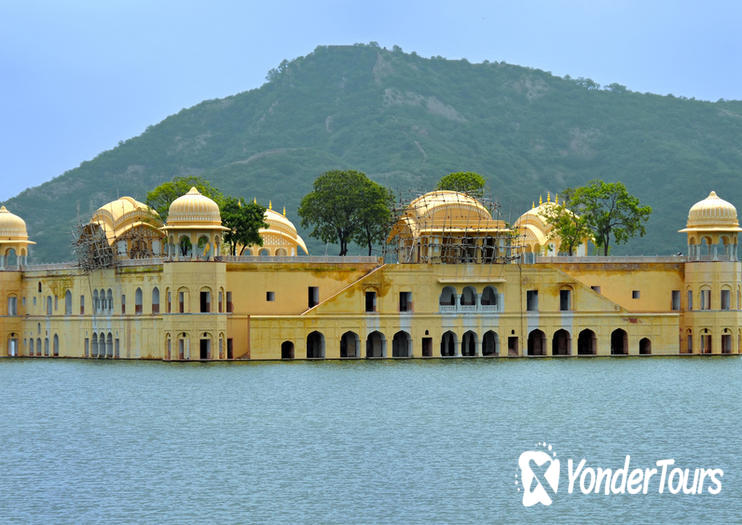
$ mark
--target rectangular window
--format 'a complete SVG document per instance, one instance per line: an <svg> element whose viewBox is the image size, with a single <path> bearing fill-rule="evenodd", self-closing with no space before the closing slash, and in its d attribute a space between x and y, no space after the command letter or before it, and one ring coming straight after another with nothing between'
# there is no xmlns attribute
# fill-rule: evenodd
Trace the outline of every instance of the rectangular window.
<svg viewBox="0 0 742 525"><path fill-rule="evenodd" d="M17 297L11 295L8 299L8 315L11 316L16 316L17 314Z"/></svg>
<svg viewBox="0 0 742 525"><path fill-rule="evenodd" d="M228 337L227 342L227 359L233 359L233 339Z"/></svg>
<svg viewBox="0 0 742 525"><path fill-rule="evenodd" d="M571 290L560 290L560 311L569 311L571 308Z"/></svg>
<svg viewBox="0 0 742 525"><path fill-rule="evenodd" d="M688 336L687 334L687 351L688 353L692 353L693 351L693 337L690 333Z"/></svg>
<svg viewBox="0 0 742 525"><path fill-rule="evenodd" d="M210 291L200 291L200 313L208 313L211 311L210 306Z"/></svg>
<svg viewBox="0 0 742 525"><path fill-rule="evenodd" d="M318 287L314 286L310 286L308 289L308 308L311 308L315 306L319 303L319 291Z"/></svg>
<svg viewBox="0 0 742 525"><path fill-rule="evenodd" d="M179 313L184 313L185 309L185 292L181 291L178 292L179 308Z"/></svg>
<svg viewBox="0 0 742 525"><path fill-rule="evenodd" d="M632 290L632 299L639 299L640 297L640 291L638 290Z"/></svg>
<svg viewBox="0 0 742 525"><path fill-rule="evenodd" d="M412 292L400 292L399 297L399 312L407 312L412 311Z"/></svg>
<svg viewBox="0 0 742 525"><path fill-rule="evenodd" d="M538 290L527 290L526 303L527 311L538 311Z"/></svg>
<svg viewBox="0 0 742 525"><path fill-rule="evenodd" d="M599 286L591 286L591 288L595 293L600 294L601 292L601 287Z"/></svg>
<svg viewBox="0 0 742 525"><path fill-rule="evenodd" d="M721 290L721 310L729 310L730 308L730 290Z"/></svg>
<svg viewBox="0 0 742 525"><path fill-rule="evenodd" d="M227 291L226 294L226 302L227 300L226 310L229 314L233 312L232 293L231 291Z"/></svg>
<svg viewBox="0 0 742 525"><path fill-rule="evenodd" d="M126 314L126 295L122 294L121 297L121 314L124 315Z"/></svg>
<svg viewBox="0 0 742 525"><path fill-rule="evenodd" d="M85 311L85 297L86 296L82 295L80 297L80 315L84 315Z"/></svg>
<svg viewBox="0 0 742 525"><path fill-rule="evenodd" d="M376 312L376 291L366 291L365 294L365 312Z"/></svg>
<svg viewBox="0 0 742 525"><path fill-rule="evenodd" d="M271 302L275 300L275 292L273 291L267 291L266 294L266 301Z"/></svg>
<svg viewBox="0 0 742 525"><path fill-rule="evenodd" d="M687 310L692 312L693 308L693 294L691 290L687 290Z"/></svg>
<svg viewBox="0 0 742 525"><path fill-rule="evenodd" d="M671 295L671 309L674 311L679 311L680 309L680 291L678 290L672 290Z"/></svg>
<svg viewBox="0 0 742 525"><path fill-rule="evenodd" d="M711 290L706 289L700 291L701 299L701 310L711 310Z"/></svg>
<svg viewBox="0 0 742 525"><path fill-rule="evenodd" d="M84 357L88 357L89 355L89 338L86 337L84 340Z"/></svg>

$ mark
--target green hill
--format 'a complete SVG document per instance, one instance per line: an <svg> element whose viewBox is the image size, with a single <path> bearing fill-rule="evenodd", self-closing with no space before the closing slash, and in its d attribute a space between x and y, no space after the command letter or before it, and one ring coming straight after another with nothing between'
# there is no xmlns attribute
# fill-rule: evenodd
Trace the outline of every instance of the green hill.
<svg viewBox="0 0 742 525"><path fill-rule="evenodd" d="M223 191L285 208L298 227L297 205L317 175L332 168L352 168L364 171L373 179L399 192L431 190L440 177L452 171L471 170L485 175L492 198L501 203L503 219L513 221L540 196L594 179L620 180L654 210L646 238L638 239L615 253L661 254L684 250L684 237L674 231L684 226L688 207L714 190L735 204L742 191L742 101L707 102L632 92L617 84L602 89L589 80L557 77L543 71L501 63L472 64L464 60L428 59L371 45L319 47L308 56L281 63L262 87L226 98L206 101L184 110L147 129L144 133L40 186L28 189L4 204L26 219L35 246L34 261L70 260L71 229L78 217L86 221L97 207L123 194L143 199L148 190L174 176L192 174L204 176ZM325 247L310 241L310 252L323 253Z"/></svg>

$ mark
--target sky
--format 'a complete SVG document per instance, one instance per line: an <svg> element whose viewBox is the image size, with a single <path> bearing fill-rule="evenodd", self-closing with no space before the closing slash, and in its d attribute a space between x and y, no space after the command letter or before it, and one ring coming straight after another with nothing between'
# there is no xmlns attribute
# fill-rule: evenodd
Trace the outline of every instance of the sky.
<svg viewBox="0 0 742 525"><path fill-rule="evenodd" d="M618 82L633 90L708 100L742 98L742 1L625 0L543 1L327 0L295 1L87 0L0 0L0 202L53 178L174 114L203 100L223 97L261 86L268 71L284 60L308 54L318 45L377 42L387 48L397 45L407 52L480 62L486 59L542 69L561 76L588 77L603 85Z"/></svg>

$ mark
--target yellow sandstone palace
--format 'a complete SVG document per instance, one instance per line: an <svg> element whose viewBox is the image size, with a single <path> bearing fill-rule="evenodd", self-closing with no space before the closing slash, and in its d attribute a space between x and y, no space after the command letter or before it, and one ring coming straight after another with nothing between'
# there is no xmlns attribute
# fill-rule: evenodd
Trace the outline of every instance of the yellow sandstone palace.
<svg viewBox="0 0 742 525"><path fill-rule="evenodd" d="M291 221L271 209L266 212L267 229L261 231L264 247L248 247L241 257L226 256L222 241L224 229L217 204L194 189L173 202L165 225L155 211L127 196L101 207L81 232L79 247L101 266L90 269L77 264L27 265L29 241L24 220L0 208L0 356L181 360L391 358L718 354L738 354L742 346L742 266L737 260L738 219L735 207L713 193L691 207L685 229L689 245L686 257L586 257L587 241L574 256L559 256L560 246L541 214L550 199L522 215L510 229L477 200L459 193L435 190L413 201L389 233L399 262L387 263L377 257L311 257Z"/></svg>

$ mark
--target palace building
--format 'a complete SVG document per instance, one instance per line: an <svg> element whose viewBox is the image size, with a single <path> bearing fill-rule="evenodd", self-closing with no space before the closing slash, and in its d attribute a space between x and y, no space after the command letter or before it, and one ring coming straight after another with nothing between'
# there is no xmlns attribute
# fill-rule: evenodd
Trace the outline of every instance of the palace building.
<svg viewBox="0 0 742 525"><path fill-rule="evenodd" d="M573 257L561 254L560 243L543 216L544 207L555 205L549 196L508 226L478 200L458 192L434 191L413 200L390 231L388 241L394 248L395 263L375 257L312 257L286 214L267 209L261 246L247 246L236 256L227 255L218 204L193 189L172 203L166 221L146 205L126 196L102 206L80 230L75 247L78 263L29 265L27 259L30 241L24 220L1 207L0 221L0 355L10 357L116 359L151 359L172 361L235 360L569 356L739 354L742 347L742 268L737 256L738 219L735 207L714 193L692 206L684 229L688 243L687 255L655 257L587 257L587 238Z"/></svg>

